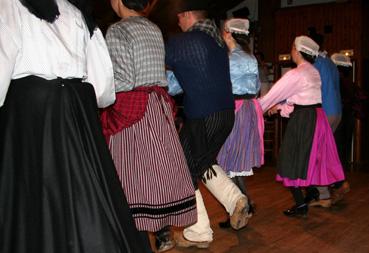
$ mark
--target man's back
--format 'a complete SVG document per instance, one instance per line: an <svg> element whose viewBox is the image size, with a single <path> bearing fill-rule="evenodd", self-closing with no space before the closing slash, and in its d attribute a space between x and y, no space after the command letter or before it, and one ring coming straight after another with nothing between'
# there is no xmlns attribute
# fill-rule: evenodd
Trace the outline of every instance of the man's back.
<svg viewBox="0 0 369 253"><path fill-rule="evenodd" d="M173 71L184 91L184 110L188 118L199 118L208 116L212 113L229 109L233 109L234 105L232 93L232 88L229 71L229 62L226 48L219 45L213 37L201 31L193 30L195 31L186 32L172 39L167 43L166 50L166 63Z"/></svg>

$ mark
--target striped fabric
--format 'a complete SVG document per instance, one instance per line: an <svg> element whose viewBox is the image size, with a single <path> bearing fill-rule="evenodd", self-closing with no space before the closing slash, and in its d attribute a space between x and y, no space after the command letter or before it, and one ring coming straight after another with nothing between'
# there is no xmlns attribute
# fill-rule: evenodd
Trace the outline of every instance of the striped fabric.
<svg viewBox="0 0 369 253"><path fill-rule="evenodd" d="M212 114L208 117L201 119L187 119L180 133L180 139L182 144L195 186L196 188L199 179L206 179L207 177L211 177L212 172L211 169L212 165L217 165L216 158L220 150L232 129L234 122L234 110L227 110L225 111L217 112Z"/></svg>
<svg viewBox="0 0 369 253"><path fill-rule="evenodd" d="M194 190L190 175L174 124L172 111L170 105L163 98L159 99L156 93L150 93L149 99L145 115L139 122L115 135L112 136L109 145L117 171L119 176L138 230L145 231L156 231L168 225L181 226L186 226L196 222L197 217Z"/></svg>
<svg viewBox="0 0 369 253"><path fill-rule="evenodd" d="M255 99L250 100L243 100L243 104L236 114L234 126L231 133L220 151L217 158L218 163L230 177L239 176L248 176L253 175L253 167L259 167L264 163L263 142L263 132L264 128L262 111Z"/></svg>

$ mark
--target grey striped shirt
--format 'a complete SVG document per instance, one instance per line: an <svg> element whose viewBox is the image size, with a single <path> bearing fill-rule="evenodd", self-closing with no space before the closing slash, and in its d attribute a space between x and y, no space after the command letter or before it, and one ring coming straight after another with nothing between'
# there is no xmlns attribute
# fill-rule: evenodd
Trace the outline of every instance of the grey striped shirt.
<svg viewBox="0 0 369 253"><path fill-rule="evenodd" d="M167 82L165 74L165 52L163 38L159 28L145 17L137 16L124 19L112 25L107 31L106 40L111 58L113 63L114 75L116 91L128 91L141 86L151 86L153 85L166 86Z"/></svg>

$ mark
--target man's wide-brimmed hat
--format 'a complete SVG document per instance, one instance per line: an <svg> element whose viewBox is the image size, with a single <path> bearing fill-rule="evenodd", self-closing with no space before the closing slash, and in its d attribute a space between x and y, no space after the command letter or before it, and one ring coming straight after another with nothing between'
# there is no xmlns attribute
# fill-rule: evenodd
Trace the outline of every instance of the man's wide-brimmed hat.
<svg viewBox="0 0 369 253"><path fill-rule="evenodd" d="M209 8L210 1L208 0L180 0L178 10L177 12L179 13L189 11L194 11L198 10L207 11Z"/></svg>

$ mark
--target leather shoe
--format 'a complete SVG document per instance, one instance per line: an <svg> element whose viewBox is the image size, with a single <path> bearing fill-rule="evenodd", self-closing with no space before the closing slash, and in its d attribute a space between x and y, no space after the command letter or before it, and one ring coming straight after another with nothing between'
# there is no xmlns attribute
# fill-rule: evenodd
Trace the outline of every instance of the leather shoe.
<svg viewBox="0 0 369 253"><path fill-rule="evenodd" d="M182 232L180 233L175 233L175 237L176 245L179 247L187 248L191 247L195 247L200 249L204 249L209 248L211 242L209 241L202 241L200 242L192 241L185 239Z"/></svg>
<svg viewBox="0 0 369 253"><path fill-rule="evenodd" d="M237 202L234 210L232 215L230 217L230 223L232 228L236 230L238 230L245 227L248 223L249 218L253 215L251 214L249 214L249 206L247 200L248 199L244 196L240 197Z"/></svg>
<svg viewBox="0 0 369 253"><path fill-rule="evenodd" d="M175 242L173 238L170 230L169 227L167 227L155 233L155 245L157 249L157 252L162 252L167 251L175 247Z"/></svg>
<svg viewBox="0 0 369 253"><path fill-rule="evenodd" d="M228 219L222 222L219 222L218 224L220 228L226 229L231 227L230 220L230 218L228 218ZM255 204L251 203L249 206L248 215L249 213L249 218L252 217L255 213Z"/></svg>
<svg viewBox="0 0 369 253"><path fill-rule="evenodd" d="M288 209L282 212L287 216L290 217L306 217L307 215L308 209L308 205L304 204L298 207L294 206L289 209Z"/></svg>

